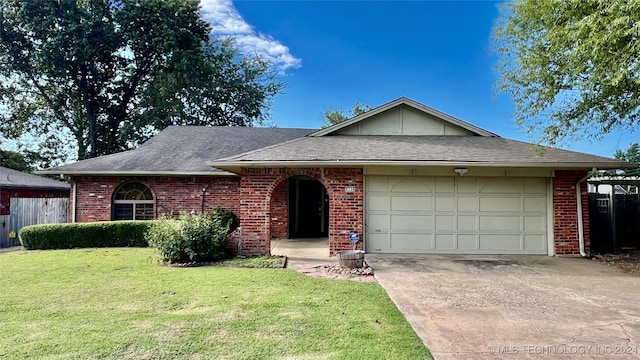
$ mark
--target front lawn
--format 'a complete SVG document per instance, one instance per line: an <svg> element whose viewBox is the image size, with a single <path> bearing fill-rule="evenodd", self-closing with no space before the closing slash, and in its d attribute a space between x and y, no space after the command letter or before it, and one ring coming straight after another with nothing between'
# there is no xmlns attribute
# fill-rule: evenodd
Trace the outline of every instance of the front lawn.
<svg viewBox="0 0 640 360"><path fill-rule="evenodd" d="M52 359L430 359L428 351L380 286L376 284L312 278L291 270L213 267L169 268L158 264L152 249L117 248L43 251L20 251L0 253L0 358L15 359L39 358Z"/></svg>

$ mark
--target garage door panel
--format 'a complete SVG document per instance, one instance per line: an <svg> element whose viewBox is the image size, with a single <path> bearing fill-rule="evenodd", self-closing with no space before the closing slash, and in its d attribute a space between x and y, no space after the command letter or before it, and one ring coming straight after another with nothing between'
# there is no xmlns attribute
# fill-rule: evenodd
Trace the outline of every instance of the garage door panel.
<svg viewBox="0 0 640 360"><path fill-rule="evenodd" d="M524 231L527 232L541 232L546 230L546 228L545 219L541 216L525 216L524 219Z"/></svg>
<svg viewBox="0 0 640 360"><path fill-rule="evenodd" d="M435 229L439 231L454 231L455 229L454 225L455 223L455 216L453 215L436 215L435 218Z"/></svg>
<svg viewBox="0 0 640 360"><path fill-rule="evenodd" d="M390 192L395 193L433 193L434 186L433 179L417 178L401 178L393 182L390 187Z"/></svg>
<svg viewBox="0 0 640 360"><path fill-rule="evenodd" d="M455 178L453 177L449 177L447 178L436 178L435 181L435 189L436 193L440 194L447 193L453 193L455 190Z"/></svg>
<svg viewBox="0 0 640 360"><path fill-rule="evenodd" d="M478 180L478 194L519 194L523 193L523 184L521 180L516 179L504 178L491 178L487 179Z"/></svg>
<svg viewBox="0 0 640 360"><path fill-rule="evenodd" d="M391 249L391 246L389 234L385 233L372 233L367 235L366 239L368 248L367 251L388 251L388 249Z"/></svg>
<svg viewBox="0 0 640 360"><path fill-rule="evenodd" d="M511 197L480 197L480 212L520 212L522 209L522 199L518 197L517 198Z"/></svg>
<svg viewBox="0 0 640 360"><path fill-rule="evenodd" d="M479 246L478 245L478 239L477 235L473 234L458 234L457 241L457 246L458 250L477 250Z"/></svg>
<svg viewBox="0 0 640 360"><path fill-rule="evenodd" d="M455 236L452 234L436 234L435 237L435 248L439 250L455 250L456 248L455 240Z"/></svg>
<svg viewBox="0 0 640 360"><path fill-rule="evenodd" d="M389 215L385 214L369 214L367 218L368 222L367 223L369 227L376 229L389 229L390 227Z"/></svg>
<svg viewBox="0 0 640 360"><path fill-rule="evenodd" d="M442 197L444 196L439 196L435 198L435 211L442 212L451 212L455 211L455 198L452 196Z"/></svg>
<svg viewBox="0 0 640 360"><path fill-rule="evenodd" d="M433 230L433 215L391 215L391 230Z"/></svg>
<svg viewBox="0 0 640 360"><path fill-rule="evenodd" d="M462 196L457 198L457 202L458 206L457 210L460 212L478 212L480 207L479 202L479 198L477 197L472 197Z"/></svg>
<svg viewBox="0 0 640 360"><path fill-rule="evenodd" d="M478 217L474 215L458 215L457 218L457 230L460 231L478 231L477 222Z"/></svg>
<svg viewBox="0 0 640 360"><path fill-rule="evenodd" d="M465 177L461 177L456 179L456 189L458 193L471 193L476 194L477 192L477 182L475 178Z"/></svg>
<svg viewBox="0 0 640 360"><path fill-rule="evenodd" d="M433 201L432 197L428 196L396 196L391 198L391 211L433 211Z"/></svg>
<svg viewBox="0 0 640 360"><path fill-rule="evenodd" d="M394 233L391 233L391 248L401 250L433 250L434 248L432 242L432 235L424 234L395 233Z"/></svg>
<svg viewBox="0 0 640 360"><path fill-rule="evenodd" d="M547 189L548 179L511 178L433 177L435 178L367 176L366 212L367 234L365 246L367 251L378 252L418 253L529 254L546 254L547 244Z"/></svg>
<svg viewBox="0 0 640 360"><path fill-rule="evenodd" d="M367 181L366 184L366 188L367 192L382 192L386 193L388 190L388 178L386 177L376 177L375 181Z"/></svg>
<svg viewBox="0 0 640 360"><path fill-rule="evenodd" d="M384 196L372 195L367 197L367 206L370 211L385 211L385 212L390 210L390 198L386 195Z"/></svg>
<svg viewBox="0 0 640 360"><path fill-rule="evenodd" d="M524 194L531 194L546 195L547 191L547 184L546 179L542 178L538 178L534 179L525 179Z"/></svg>
<svg viewBox="0 0 640 360"><path fill-rule="evenodd" d="M542 213L546 212L546 200L545 198L535 197L525 197L524 200L524 211L527 212L537 212Z"/></svg>
<svg viewBox="0 0 640 360"><path fill-rule="evenodd" d="M504 250L511 251L522 250L520 243L521 237L519 234L479 234L479 240L480 250Z"/></svg>
<svg viewBox="0 0 640 360"><path fill-rule="evenodd" d="M520 216L516 217L500 216L488 216L480 215L479 218L479 229L482 233L482 231L517 231L517 232L521 230L521 220Z"/></svg>
<svg viewBox="0 0 640 360"><path fill-rule="evenodd" d="M536 252L545 250L545 240L544 236L540 235L533 235L525 234L524 237L524 249L528 251L536 251Z"/></svg>

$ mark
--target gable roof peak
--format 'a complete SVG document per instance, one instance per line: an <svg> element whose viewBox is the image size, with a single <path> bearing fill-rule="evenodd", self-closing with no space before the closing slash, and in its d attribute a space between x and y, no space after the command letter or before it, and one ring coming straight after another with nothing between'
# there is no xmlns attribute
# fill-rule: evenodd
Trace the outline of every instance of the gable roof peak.
<svg viewBox="0 0 640 360"><path fill-rule="evenodd" d="M487 130L483 129L472 124L442 112L404 96L369 110L361 114L310 134L308 136L313 137L329 135L337 132L342 129L365 120L390 109L403 105L410 107L435 117L443 121L465 129L479 136L500 137L500 136Z"/></svg>

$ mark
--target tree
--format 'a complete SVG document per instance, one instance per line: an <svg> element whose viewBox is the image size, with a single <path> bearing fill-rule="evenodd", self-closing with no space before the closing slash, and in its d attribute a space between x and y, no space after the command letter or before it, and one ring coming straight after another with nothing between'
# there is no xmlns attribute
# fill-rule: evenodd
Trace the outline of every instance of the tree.
<svg viewBox="0 0 640 360"><path fill-rule="evenodd" d="M598 138L616 128L632 131L638 127L640 120L640 2L620 0L612 1L584 1L580 0L558 1L522 0L504 4L502 15L494 29L494 43L501 58L497 66L500 77L496 85L498 89L511 94L516 106L516 123L526 128L531 135L540 136L542 141L553 145L564 138Z"/></svg>
<svg viewBox="0 0 640 360"><path fill-rule="evenodd" d="M634 143L629 146L629 148L624 151L619 149L614 153L614 158L622 160L631 163L640 165L640 146L638 143ZM632 175L640 175L640 168L636 167L637 168L625 169L624 172L625 174Z"/></svg>
<svg viewBox="0 0 640 360"><path fill-rule="evenodd" d="M323 113L324 121L322 128L328 127L339 123L347 119L352 117L357 116L368 111L373 107L359 102L356 102L352 108L349 116L345 115L344 110L337 110L325 109Z"/></svg>
<svg viewBox="0 0 640 360"><path fill-rule="evenodd" d="M23 155L19 153L14 151L4 150L0 149L0 167L4 167L28 173L32 173L34 170L33 166L30 163Z"/></svg>
<svg viewBox="0 0 640 360"><path fill-rule="evenodd" d="M84 159L132 148L168 125L226 125L249 126L262 123L268 114L271 99L283 89L267 63L257 58L243 56L232 40L210 39L210 26L200 16L197 1L169 0L83 0L35 1L3 0L0 7L0 134L13 140L27 133L56 151L72 142L77 146L77 159Z"/></svg>

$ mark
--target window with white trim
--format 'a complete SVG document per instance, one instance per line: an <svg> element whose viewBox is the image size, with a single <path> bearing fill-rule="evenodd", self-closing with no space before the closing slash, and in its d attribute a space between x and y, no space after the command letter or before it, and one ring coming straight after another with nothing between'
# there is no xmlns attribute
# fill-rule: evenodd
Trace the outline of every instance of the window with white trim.
<svg viewBox="0 0 640 360"><path fill-rule="evenodd" d="M148 187L140 183L134 182L130 182L124 184L118 188L114 194L113 201L113 220L150 220L154 218L153 213L153 196Z"/></svg>

